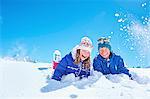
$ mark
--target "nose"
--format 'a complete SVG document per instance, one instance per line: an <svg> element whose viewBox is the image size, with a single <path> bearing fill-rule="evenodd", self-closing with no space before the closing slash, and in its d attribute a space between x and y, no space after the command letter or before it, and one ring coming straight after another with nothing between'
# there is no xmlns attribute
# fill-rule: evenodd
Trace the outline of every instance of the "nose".
<svg viewBox="0 0 150 99"><path fill-rule="evenodd" d="M88 57L90 54L91 53L87 51L86 50L84 54Z"/></svg>
<svg viewBox="0 0 150 99"><path fill-rule="evenodd" d="M100 51L100 52L102 55L105 54L106 50L107 49L102 48Z"/></svg>

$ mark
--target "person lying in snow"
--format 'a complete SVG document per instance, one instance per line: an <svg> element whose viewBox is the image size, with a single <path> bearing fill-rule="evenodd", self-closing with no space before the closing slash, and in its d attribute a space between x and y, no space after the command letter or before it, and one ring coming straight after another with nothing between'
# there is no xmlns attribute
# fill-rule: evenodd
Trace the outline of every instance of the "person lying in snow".
<svg viewBox="0 0 150 99"><path fill-rule="evenodd" d="M72 51L73 52L71 52L64 57L62 59L56 68L53 75L52 74L52 79L54 79L58 81L61 81L62 76L65 75L73 73L75 76L76 77L82 78L84 77L88 77L90 74L90 69L91 65L90 58L91 52L93 48L91 40L87 37L83 37L81 40L80 44L75 46Z"/></svg>
<svg viewBox="0 0 150 99"><path fill-rule="evenodd" d="M98 41L98 47L99 55L96 55L98 56L94 58L93 63L93 69L100 72L105 75L110 74L119 74L123 73L127 75L132 79L128 69L124 66L124 62L122 58L114 53L112 52L110 43L110 39L108 38L100 38Z"/></svg>

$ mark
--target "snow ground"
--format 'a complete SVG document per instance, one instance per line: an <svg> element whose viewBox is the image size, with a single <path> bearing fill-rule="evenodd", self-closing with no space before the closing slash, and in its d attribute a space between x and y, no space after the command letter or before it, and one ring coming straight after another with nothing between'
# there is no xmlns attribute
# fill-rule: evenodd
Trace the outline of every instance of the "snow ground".
<svg viewBox="0 0 150 99"><path fill-rule="evenodd" d="M0 60L0 99L49 99L54 99L52 98L59 99L85 99L83 98L90 99L122 99L149 99L150 97L150 69L148 68L144 69L140 68L130 68L130 70L134 78L134 80L129 80L128 76L122 74L118 75L109 75L105 76L100 73L93 71L91 76L87 79L77 80L79 79L75 78L73 74L71 74L63 78L64 79L60 82L56 81L47 79L47 75L51 75L53 73L53 69L50 67L51 65L47 63L32 63L24 62L8 61L1 59ZM38 67L49 67L49 69L45 70L39 70Z"/></svg>

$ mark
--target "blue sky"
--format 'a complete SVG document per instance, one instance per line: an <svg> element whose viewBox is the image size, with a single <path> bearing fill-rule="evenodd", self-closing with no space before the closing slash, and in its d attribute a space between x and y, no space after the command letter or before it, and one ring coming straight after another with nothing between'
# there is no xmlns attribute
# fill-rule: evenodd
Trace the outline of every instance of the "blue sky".
<svg viewBox="0 0 150 99"><path fill-rule="evenodd" d="M120 31L120 23L117 22L117 18L115 17L115 13L125 13L132 14L135 18L140 20L140 17L143 16L149 15L149 12L141 7L141 3L148 2L148 0L124 0L126 1L120 0L2 0L1 5L1 15L0 19L1 25L0 31L1 29L1 49L0 49L2 53L0 53L2 57L7 56L12 56L14 53L15 47L21 47L24 53L32 58L45 62L50 62L52 59L52 54L54 50L58 49L62 52L62 56L68 54L76 44L78 44L83 36L87 36L93 41L94 49L92 53L92 58L96 57L97 51L97 38L104 36L106 37L111 36L111 41L112 47L114 52L121 55L126 63L130 67L138 65L140 56L136 50L132 51L128 48L131 44L126 45L128 46L122 46L125 40L124 36L128 35L122 31ZM147 57L144 64L149 65ZM123 33L123 37L119 35ZM137 59L134 57L137 56Z"/></svg>

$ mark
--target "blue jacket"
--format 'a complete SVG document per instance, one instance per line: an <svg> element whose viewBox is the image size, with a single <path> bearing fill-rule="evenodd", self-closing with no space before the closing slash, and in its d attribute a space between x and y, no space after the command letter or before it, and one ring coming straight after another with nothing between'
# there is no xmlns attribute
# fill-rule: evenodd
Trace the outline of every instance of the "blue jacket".
<svg viewBox="0 0 150 99"><path fill-rule="evenodd" d="M90 74L90 69L85 69L80 67L82 66L79 66L75 64L74 65L74 60L71 53L68 54L63 58L62 59L56 68L52 77L52 79L54 79L58 81L60 81L63 75L71 74L71 73L75 74L75 77L80 77L80 78L84 77L88 77Z"/></svg>
<svg viewBox="0 0 150 99"><path fill-rule="evenodd" d="M93 62L93 66L94 70L98 71L104 74L104 75L111 74L119 74L123 73L129 75L127 76L131 77L131 73L130 75L129 71L124 65L123 59L119 56L118 56L113 53L111 53L109 61L108 61L105 59L100 55L99 55L95 58Z"/></svg>

